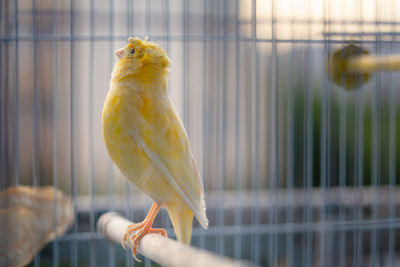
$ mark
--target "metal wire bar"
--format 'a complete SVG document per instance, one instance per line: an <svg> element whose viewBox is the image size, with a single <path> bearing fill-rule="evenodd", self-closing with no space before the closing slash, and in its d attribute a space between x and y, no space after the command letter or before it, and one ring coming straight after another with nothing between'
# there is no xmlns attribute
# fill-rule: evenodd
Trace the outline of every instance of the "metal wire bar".
<svg viewBox="0 0 400 267"><path fill-rule="evenodd" d="M217 138L217 149L216 153L218 158L218 170L217 174L220 178L218 179L217 190L221 191L220 199L221 207L224 207L224 197L226 174L226 123L226 51L226 44L222 39L217 43L218 55L218 69L217 90L218 90L216 103L217 123L218 127L217 130L219 134ZM217 16L220 18L218 28L220 32L224 33L226 30L226 16L224 13L227 9L225 0L217 4ZM217 252L221 255L225 255L225 237L222 236L217 238ZM224 209L218 210L217 223L219 225L225 225Z"/></svg>
<svg viewBox="0 0 400 267"><path fill-rule="evenodd" d="M162 12L163 17L162 21L163 23L162 27L163 33L163 46L168 56L169 55L170 55L171 48L170 40L169 35L170 37L170 4L169 0L165 0L167 1L163 1ZM169 216L167 213L163 213L162 216L162 225L166 227L167 228L171 228L172 226L170 221ZM168 94L171 95L171 79L169 76L168 83ZM204 174L204 170L200 173Z"/></svg>
<svg viewBox="0 0 400 267"><path fill-rule="evenodd" d="M250 114L251 114L251 142L250 142L252 149L251 165L252 169L251 176L251 182L253 191L256 197L254 202L253 221L253 225L258 225L260 221L260 206L259 199L260 177L260 113L260 90L259 81L260 73L259 75L260 68L257 44L254 40L257 38L257 25L256 21L257 15L257 4L255 0L252 0L252 21L251 36L253 40L252 44L254 63L252 79L252 102ZM252 250L254 259L253 261L256 265L260 265L260 250L259 241L260 243L259 235L255 234L254 233L252 243ZM270 176L271 181L273 176Z"/></svg>
<svg viewBox="0 0 400 267"><path fill-rule="evenodd" d="M38 52L37 45L37 41L33 39L33 114L32 112L33 118L33 138L32 143L33 143L32 166L32 182L34 186L39 186L39 175L40 177L39 170L38 161L39 161L38 157L39 139L39 130L38 107L38 98L37 75L37 57ZM33 27L34 35L37 35L36 2L35 0L32 0L32 6L33 10L32 23Z"/></svg>
<svg viewBox="0 0 400 267"><path fill-rule="evenodd" d="M19 0L14 0L14 12L15 20L14 18L15 30L15 35L14 68L14 114L13 118L14 146L14 157L15 181L15 185L20 185L20 171L19 148L19 115L18 117L19 111L19 55L18 51L19 45L19 26L18 22L19 6L18 7Z"/></svg>
<svg viewBox="0 0 400 267"><path fill-rule="evenodd" d="M374 201L377 197L377 193L376 188L380 182L380 158L379 156L380 150L380 103L381 99L380 94L380 90L376 90L374 99L373 108L373 115L372 138L372 183L371 183L374 189L373 191L373 195ZM378 247L377 240L379 235L376 231L372 231L371 236L371 251L370 266L376 266L377 262L377 256L379 259L378 250L377 252ZM377 219L377 206L375 202L372 208L372 215L373 219ZM376 43L374 47L375 51L378 53L380 49L379 40L379 36L376 36ZM379 20L379 6L376 0L375 3L375 17ZM378 87L380 83L380 75L378 75L375 80L375 86ZM375 27L378 28L377 24Z"/></svg>
<svg viewBox="0 0 400 267"><path fill-rule="evenodd" d="M145 19L145 31L147 36L151 36L151 0L147 0L149 1L146 1L145 12L146 12ZM151 265L151 261L149 260L151 259L145 258L144 262L146 267L152 266Z"/></svg>
<svg viewBox="0 0 400 267"><path fill-rule="evenodd" d="M53 81L52 100L53 104L52 115L53 120L52 121L53 125L56 126L57 124L57 117L58 113L57 110L58 106L57 95L57 84L58 80L57 71L58 70L57 65L58 64L57 57L57 42L53 40L52 47L53 51L52 55L53 59L52 63L53 65ZM52 142L53 148L53 153L52 157L53 163L52 167L53 185L57 190L59 186L58 173L58 159L57 152L58 154L57 140L58 136L57 127L54 127L53 128L53 138ZM54 202L54 206L53 210L54 214L53 218L54 222L54 233L56 233L56 237L53 243L52 250L53 248L53 257L52 266L58 267L59 265L60 252L59 247L59 242L57 238L57 228L58 222L57 220L58 216L57 201L57 197L55 197ZM54 35L56 32L56 10L57 8L55 0L52 0L52 31Z"/></svg>
<svg viewBox="0 0 400 267"><path fill-rule="evenodd" d="M363 183L363 177L364 173L363 168L363 147L364 137L363 133L364 125L364 96L363 92L358 92L358 101L357 106L358 104L357 114L358 118L357 135L358 136L356 144L357 144L357 169L356 167L357 173L357 187L359 191ZM363 243L363 231L358 229L356 233L357 241L355 251L355 266L363 266L363 261L361 248ZM359 20L359 32L362 32L363 23L363 19L361 9L363 8L362 1L359 1L357 9L358 11L357 15ZM358 207L357 212L357 218L360 222L363 218L363 211L361 207Z"/></svg>
<svg viewBox="0 0 400 267"><path fill-rule="evenodd" d="M390 123L389 132L389 143L391 144L388 151L389 155L389 184L392 186L389 192L389 198L391 199L395 198L394 194L393 189L396 183L396 147L398 140L396 136L396 128L397 124L396 119L396 102L395 104L397 86L392 77L390 77L390 84L389 119ZM395 266L395 249L396 239L395 232L392 228L389 231L388 249L389 257L388 266ZM389 218L395 218L395 205L392 203L388 204L389 208ZM391 16L393 20L396 16L394 9L394 5L395 1L392 1L392 11ZM392 24L392 30L395 31L395 26L396 25ZM394 45L392 44L390 48L392 50L394 50ZM394 37L392 37L392 41L394 41Z"/></svg>
<svg viewBox="0 0 400 267"><path fill-rule="evenodd" d="M132 186L128 180L126 178L125 183L125 192L126 196L125 201L125 216L129 219L133 219L134 214L130 208L129 208L132 202ZM134 5L133 1L129 0L127 0L127 34L129 37L133 35L134 30L133 19L135 14L134 12L133 5ZM125 253L125 265L128 266L135 266L135 262L132 258L132 257L129 253ZM116 41L118 39L114 37ZM127 38L123 39L126 40Z"/></svg>
<svg viewBox="0 0 400 267"><path fill-rule="evenodd" d="M338 36L342 38L351 37L371 37L376 38L381 37L379 38L385 37L389 37L394 38L400 36L400 32L394 32L396 31L391 32L379 31L370 31L368 32L324 32L321 34L328 36L332 38ZM380 25L382 24L377 21L370 23L375 25L376 26ZM360 22L364 25L366 25L365 21ZM345 23L348 24L350 23Z"/></svg>
<svg viewBox="0 0 400 267"><path fill-rule="evenodd" d="M146 34L150 35L151 33L151 0L147 0L149 1L146 1L146 8L145 25L145 30Z"/></svg>
<svg viewBox="0 0 400 267"><path fill-rule="evenodd" d="M237 39L235 42L235 55L236 59L235 72L236 77L235 98L235 122L235 144L236 142L235 151L235 193L237 197L236 200L236 206L240 204L242 200L241 193L242 186L241 175L242 171L241 166L241 133L241 92L241 81L240 77L241 73L241 54L239 37L240 35L240 30L238 21L239 19L239 0L235 0L235 19L236 23L235 28ZM240 235L241 219L242 215L241 213L241 209L235 209L235 215L234 222L239 228L239 232L235 234L234 239L234 255L235 259L241 259L242 241Z"/></svg>
<svg viewBox="0 0 400 267"><path fill-rule="evenodd" d="M38 97L37 74L37 68L38 66L37 61L38 55L37 42L35 39L33 42L33 114L33 137L32 141L33 145L32 158L32 182L33 186L39 186L39 179L40 175L39 170L39 150L38 152L39 146L39 129L38 106ZM36 11L37 9L35 0L32 0L32 10L33 14L32 18L33 34L37 36L37 20L36 15L37 17ZM40 253L37 253L34 258L34 266L37 267L40 265Z"/></svg>
<svg viewBox="0 0 400 267"><path fill-rule="evenodd" d="M376 221L368 220L364 220L351 222L347 221L330 221L327 225L317 222L308 225L304 223L294 223L276 224L272 226L264 225L252 226L254 225L243 225L239 227L235 225L226 225L223 227L213 227L206 231L199 228L193 228L193 238L205 234L203 235L210 237L221 234L227 236L231 236L238 232L242 236L246 236L255 232L262 235L264 234L279 233L285 234L290 233L301 233L309 231L316 233L320 232L323 229L329 232L335 233L344 231L347 232L353 232L359 229L363 231L380 230L400 230L400 219L384 219ZM100 233L94 232L81 232L79 233L72 233L59 238L59 242L83 241L92 239L95 240L103 239L103 237ZM168 236L173 236L172 229L171 231L167 231ZM237 230L242 229L240 232Z"/></svg>
<svg viewBox="0 0 400 267"><path fill-rule="evenodd" d="M76 120L75 110L76 110L75 98L76 90L76 55L76 45L72 38L71 38L70 43L70 53L71 57L70 64L70 84L71 88L70 97L70 159L71 181L71 193L72 199L75 203L78 195L77 168L77 149L76 142L77 144ZM72 37L75 35L76 28L75 14L76 4L76 0L71 0L70 15L70 32ZM71 265L74 267L78 267L78 244L77 240L72 240L71 245ZM78 233L79 222L75 222L73 229L73 233ZM77 210L75 205L74 207L74 213L75 219L77 216Z"/></svg>
<svg viewBox="0 0 400 267"><path fill-rule="evenodd" d="M188 44L187 40L183 40L183 67L182 72L183 70L182 79L182 97L183 117L183 121L189 135L190 131L189 130L189 120L188 122L189 114L189 106L188 77L188 68L189 64L188 62L189 60L188 55L189 51ZM183 21L182 20L183 30L183 34L186 35L189 33L188 24L188 6L189 4L187 0L182 0L183 10L183 17L182 15Z"/></svg>
<svg viewBox="0 0 400 267"><path fill-rule="evenodd" d="M203 39L202 46L202 52L203 56L202 61L201 75L202 79L202 138L202 144L203 142L202 151L202 159L203 163L202 167L203 181L203 185L206 189L207 183L206 175L208 154L208 113L207 96L208 98L207 91L208 88L207 83L207 52L207 44ZM203 9L202 26L203 34L207 34L207 17L208 11L207 0L203 1ZM204 249L205 245L205 236L201 234L199 242L199 247Z"/></svg>
<svg viewBox="0 0 400 267"><path fill-rule="evenodd" d="M346 187L347 169L347 159L346 150L347 144L346 140L347 136L347 126L346 122L347 114L347 100L343 94L345 93L341 94L342 103L343 103L340 109L340 145L339 143L340 148L339 172L340 173L339 178L339 187ZM346 233L342 232L340 234L339 246L339 250L340 266L345 266L346 239ZM344 206L340 206L339 217L341 221L345 221L345 211L343 207Z"/></svg>
<svg viewBox="0 0 400 267"><path fill-rule="evenodd" d="M364 96L362 92L357 93L357 107L356 111L358 120L355 132L355 144L354 148L356 152L357 161L356 159L355 164L355 175L357 179L356 179L355 187L357 191L363 183L362 179L363 175L363 162L362 164L363 156L362 146L363 140L363 128L364 124L363 115L363 98ZM353 245L354 257L353 266L363 266L362 262L361 251L362 237L363 232L358 229L354 234L354 243ZM363 21L361 9L362 9L362 1L357 1L357 17L359 21L358 26L359 32L361 33L363 29ZM356 217L355 217L358 221L362 220L362 210L358 204L355 208Z"/></svg>
<svg viewBox="0 0 400 267"><path fill-rule="evenodd" d="M114 0L110 0L109 3L109 73L112 73L113 68L114 48ZM109 187L108 194L108 206L109 210L115 210L115 183L114 166L111 160L112 159L108 159L108 189ZM108 243L108 267L115 266L116 262L116 249L114 245ZM108 91L109 88L105 89Z"/></svg>
<svg viewBox="0 0 400 267"><path fill-rule="evenodd" d="M271 67L270 102L270 143L275 145L270 146L270 173L269 177L270 181L269 187L271 193L279 187L279 104L278 81L278 62L277 53L278 53L276 40L277 34L276 30L277 18L276 1L272 0L271 3L271 20L272 44ZM277 236L273 233L269 238L269 266L276 266L278 262L277 255ZM257 89L257 93L255 97L256 105L256 124L259 125L259 77L258 54L255 54L256 81L255 85ZM256 189L256 193L259 198L260 177L259 168L259 150L257 150L255 158L257 160ZM256 252L255 260L256 264L260 265L260 256L259 235L256 235L256 241L255 248ZM254 40L257 38L256 17L256 3L254 0L253 13L253 36ZM275 206L277 203L277 197L271 198L273 205L271 224L275 224L277 216ZM260 208L259 201L257 201L255 225L260 224ZM260 142L259 133L259 127L257 127L256 143L255 146L259 147L258 143ZM257 45L255 41L254 42L255 49L257 52Z"/></svg>
<svg viewBox="0 0 400 267"><path fill-rule="evenodd" d="M325 207L326 203L325 193L327 185L329 185L329 121L330 123L329 116L329 90L330 92L329 84L324 80L322 95L322 109L321 152L321 172L320 174L322 195L324 196L322 200L320 220L323 225L327 224L326 223L326 211ZM325 266L325 238L326 232L324 228L319 234L319 259L320 266ZM330 31L330 11L328 8L330 1L324 1L323 6L324 31ZM332 41L327 37L325 35L324 52L326 54L329 50L329 45Z"/></svg>
<svg viewBox="0 0 400 267"><path fill-rule="evenodd" d="M3 126L4 122L5 124L5 119L3 119L5 113L7 113L2 110L6 107L3 103L4 99L3 95L3 91L0 91L0 142L0 146L2 146L6 143L4 139L5 139L5 135L4 130L6 127ZM4 88L5 79L2 77L4 76L3 65L6 65L5 62L3 54L3 48L4 44L2 42L0 45L0 61L1 67L0 65L1 77L0 75L1 81L0 86ZM5 169L4 167L5 163L5 149L1 151L0 152L0 175L4 175ZM2 189L6 187L5 182L6 181L0 180L0 188ZM1 8L0 11L0 15L2 11L2 9Z"/></svg>
<svg viewBox="0 0 400 267"><path fill-rule="evenodd" d="M14 36L0 36L0 41L4 42L17 40L20 41L30 41L34 40L39 41L73 41L77 42L84 41L90 41L92 38L90 35L77 34L71 35L66 35L56 34L58 35L46 34L31 35L29 34L19 34L18 37ZM233 41L237 41L237 36L232 34L227 34L223 35L215 34L203 35L191 34L185 35L171 34L169 37L170 41L178 42L183 41L196 42L205 40L206 41L216 41L220 40ZM324 38L319 38L308 39L306 38L298 38L294 39L288 38L278 38L274 39L268 38L259 38L255 39L247 37L240 36L239 41L245 43L245 42L270 43L274 42L279 43L288 43L290 44L295 43L324 44ZM348 44L350 39L344 38L342 39L330 39L329 44ZM133 33L125 35L114 35L114 41L125 41L134 34ZM110 36L98 34L93 37L93 41L108 41ZM376 40L370 39L361 39L356 42L362 44L372 44L376 43ZM153 41L163 41L163 35L157 35L155 34L151 36ZM392 40L381 39L379 43L388 44L392 43ZM146 37L146 34L135 34L135 36L143 38Z"/></svg>
<svg viewBox="0 0 400 267"><path fill-rule="evenodd" d="M288 195L289 202L293 203L294 199L294 193L293 195L294 187L294 159L295 155L294 150L295 150L294 139L295 132L294 121L294 108L295 104L294 89L294 72L295 66L294 62L295 54L295 44L292 44L291 47L290 57L289 78L289 88L287 94L287 132L288 130L287 139L287 154L286 165L287 172L286 179L286 186L290 192ZM286 236L288 266L295 266L294 259L294 234L292 233ZM290 223L294 221L294 210L289 203L286 208L287 212L286 217L288 222ZM295 30L296 20L293 20L291 27L291 33L292 39L295 34ZM292 2L292 15L295 15L294 6Z"/></svg>
<svg viewBox="0 0 400 267"><path fill-rule="evenodd" d="M94 149L94 130L93 121L94 117L93 113L94 89L94 49L95 49L93 41L91 37L89 44L89 68L88 72L89 74L88 97L88 106L87 104L88 112L88 156L89 174L88 185L90 198L90 202L91 210L89 214L89 228L91 232L95 232L95 211L93 206L95 193L94 190ZM96 266L95 259L95 245L94 241L90 240L89 245L89 263L91 267ZM94 34L94 0L90 0L90 20L89 27L90 35L93 36Z"/></svg>
<svg viewBox="0 0 400 267"><path fill-rule="evenodd" d="M313 213L311 208L306 204L310 202L310 191L313 186L312 180L313 172L313 134L310 134L312 132L313 122L312 112L313 104L313 100L312 69L312 57L311 46L308 42L305 52L305 62L306 66L305 71L305 101L306 105L305 112L306 113L305 118L306 118L305 125L305 132L309 133L304 135L306 139L305 142L305 160L304 167L305 171L304 182L306 194L305 195L305 221L308 222L312 221ZM305 237L305 266L311 266L313 258L312 249L312 238L313 236L308 232ZM311 40L311 25L310 21L307 25L307 31L308 39ZM310 1L307 1L307 10L310 15L311 6Z"/></svg>
<svg viewBox="0 0 400 267"><path fill-rule="evenodd" d="M363 147L362 145L364 141L363 129L364 127L364 97L362 91L358 95L358 104L357 102L358 107L357 112L358 122L357 131L358 135L357 142L357 182L356 189L359 191L363 184ZM361 229L357 229L356 236L357 234L356 253L356 266L363 266L361 254L361 248L363 241L363 233ZM357 207L357 218L360 222L363 218L363 211L359 204Z"/></svg>

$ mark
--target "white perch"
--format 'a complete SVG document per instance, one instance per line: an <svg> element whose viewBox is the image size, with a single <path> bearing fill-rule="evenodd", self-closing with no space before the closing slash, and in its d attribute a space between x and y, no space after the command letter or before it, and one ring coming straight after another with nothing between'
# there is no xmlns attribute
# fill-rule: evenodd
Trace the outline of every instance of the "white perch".
<svg viewBox="0 0 400 267"><path fill-rule="evenodd" d="M353 56L348 59L347 68L348 71L356 73L370 72L379 71L396 71L400 70L400 55L387 55L383 56L365 55L361 55L359 56Z"/></svg>
<svg viewBox="0 0 400 267"><path fill-rule="evenodd" d="M139 245L138 253L164 266L170 266L183 267L190 266L197 267L204 266L208 267L217 266L225 267L240 266L249 266L249 264L245 262L236 262L231 259L220 257L209 252L188 246L176 241L157 234L149 234L144 236ZM105 238L114 243L121 244L121 241L127 227L132 222L123 217L119 214L114 212L109 212L99 217L97 224L98 230ZM131 248L132 244L129 240L125 243L126 248Z"/></svg>

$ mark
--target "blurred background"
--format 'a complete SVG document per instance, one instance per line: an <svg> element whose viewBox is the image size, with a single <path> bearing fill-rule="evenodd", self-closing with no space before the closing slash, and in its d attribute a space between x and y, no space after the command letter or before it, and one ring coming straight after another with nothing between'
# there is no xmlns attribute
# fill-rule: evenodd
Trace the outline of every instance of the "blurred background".
<svg viewBox="0 0 400 267"><path fill-rule="evenodd" d="M400 266L400 149L400 77L398 72L377 72L354 90L346 90L328 79L325 66L328 55L350 43L355 43L375 55L400 54L400 2L395 0L284 0L254 1L134 0L65 1L55 0L13 0L0 3L0 190L19 184L39 186L53 185L71 196L75 203L76 222L68 234L47 245L34 259L31 266L112 266L155 265L147 259L142 263L134 262L129 252L104 240L96 231L96 219L104 212L115 209L134 221L141 221L151 204L151 200L131 185L111 163L102 139L101 114L112 69L116 61L113 51L126 45L128 36L146 37L165 48L172 61L169 86L169 93L187 128L192 150L201 170L211 228L204 232L195 221L192 245L234 258L248 260L257 266ZM170 236L174 236L167 214L163 210L155 224L166 228Z"/></svg>

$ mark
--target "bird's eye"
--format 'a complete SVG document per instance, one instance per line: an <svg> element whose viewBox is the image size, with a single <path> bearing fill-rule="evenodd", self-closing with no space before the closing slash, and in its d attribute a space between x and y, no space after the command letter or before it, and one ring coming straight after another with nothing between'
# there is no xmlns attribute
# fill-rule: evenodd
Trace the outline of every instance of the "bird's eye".
<svg viewBox="0 0 400 267"><path fill-rule="evenodd" d="M130 54L134 54L135 53L135 49L131 49L129 52Z"/></svg>

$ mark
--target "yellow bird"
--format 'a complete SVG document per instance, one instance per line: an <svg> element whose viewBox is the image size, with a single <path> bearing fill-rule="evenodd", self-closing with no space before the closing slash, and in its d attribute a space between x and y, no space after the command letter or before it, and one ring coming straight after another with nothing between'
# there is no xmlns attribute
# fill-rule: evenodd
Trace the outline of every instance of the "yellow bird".
<svg viewBox="0 0 400 267"><path fill-rule="evenodd" d="M178 240L189 245L191 239L193 215L204 229L208 228L202 181L190 148L186 131L168 95L167 88L168 74L170 61L165 51L154 43L136 38L129 38L129 44L124 48L114 51L119 59L112 73L110 88L103 107L102 120L103 137L111 159L129 181L153 199L154 203L144 221L140 223L128 226L123 239L123 244L131 235L132 245L132 253L136 260L137 248L142 237L149 233L157 233L166 236L166 230L150 228L161 206L167 210Z"/></svg>

